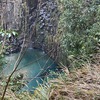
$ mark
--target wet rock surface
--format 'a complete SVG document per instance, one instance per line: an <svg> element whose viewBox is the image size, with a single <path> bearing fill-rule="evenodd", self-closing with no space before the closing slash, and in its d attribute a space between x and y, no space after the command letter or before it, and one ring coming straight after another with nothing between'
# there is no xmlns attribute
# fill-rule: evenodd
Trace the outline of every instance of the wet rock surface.
<svg viewBox="0 0 100 100"><path fill-rule="evenodd" d="M21 47L22 41L13 36L7 40L5 46L9 47L5 49L7 50L6 51L5 54L8 55L12 53L16 53L20 51Z"/></svg>

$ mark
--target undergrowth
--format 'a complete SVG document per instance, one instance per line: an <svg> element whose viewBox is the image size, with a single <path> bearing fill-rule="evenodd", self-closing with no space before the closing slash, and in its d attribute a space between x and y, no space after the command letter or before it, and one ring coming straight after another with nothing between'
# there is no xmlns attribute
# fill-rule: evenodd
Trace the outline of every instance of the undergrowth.
<svg viewBox="0 0 100 100"><path fill-rule="evenodd" d="M86 64L82 67L80 68L76 68L70 72L69 71L66 67L63 69L62 73L54 73L59 77L52 79L48 78L48 81L45 83L39 86L34 92L34 94L31 94L27 92L24 92L20 94L15 94L14 92L10 91L10 86L8 89L5 98L8 98L4 100L100 100L100 70L99 59L97 63L96 61L96 64L89 64L91 63ZM1 90L0 93L1 94L2 94Z"/></svg>

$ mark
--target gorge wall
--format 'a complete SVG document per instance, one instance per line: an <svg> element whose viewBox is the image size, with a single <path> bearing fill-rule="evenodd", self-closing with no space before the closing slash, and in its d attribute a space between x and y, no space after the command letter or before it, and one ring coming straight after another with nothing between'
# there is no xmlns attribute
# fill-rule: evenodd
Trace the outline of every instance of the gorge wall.
<svg viewBox="0 0 100 100"><path fill-rule="evenodd" d="M27 40L31 46L33 48L40 49L44 51L50 55L50 57L54 58L58 57L59 45L59 43L55 42L56 33L58 22L59 12L57 8L57 3L53 0L2 0L4 1L0 1L0 26L7 30L15 30L19 32L20 33L17 39L16 38L17 42L16 43L20 46L23 40L24 34L27 33ZM16 51L15 49L14 51ZM18 43L19 42L21 43ZM10 50L9 51L10 53Z"/></svg>

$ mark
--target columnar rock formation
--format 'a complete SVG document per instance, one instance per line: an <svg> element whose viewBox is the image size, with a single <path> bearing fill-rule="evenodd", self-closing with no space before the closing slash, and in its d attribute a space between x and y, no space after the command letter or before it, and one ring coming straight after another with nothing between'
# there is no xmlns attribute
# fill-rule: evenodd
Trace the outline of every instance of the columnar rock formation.
<svg viewBox="0 0 100 100"><path fill-rule="evenodd" d="M1 26L5 29L9 29L10 30L11 29L18 30L20 26L21 22L20 24L21 17L20 8L21 5L20 5L22 1L23 0L1 0L0 5L0 26Z"/></svg>
<svg viewBox="0 0 100 100"><path fill-rule="evenodd" d="M4 0L0 2L0 26L1 26L5 29L10 30L14 30L19 31L20 34L17 40L18 42L22 43L23 39L23 33L28 33L27 34L27 39L28 43L30 40L31 47L44 50L46 52L47 52L50 56L52 52L53 57L52 55L53 59L54 58L53 56L57 56L56 51L57 53L58 46L54 43L53 38L55 36L57 25L58 16L57 3L53 0ZM15 46L18 47L16 45L14 46L11 46L15 48ZM19 48L19 43L16 42L18 45ZM16 52L16 51L14 48L14 52ZM25 28L26 26L26 30ZM8 45L10 45L9 43ZM23 31L24 29L24 32ZM12 51L13 53L13 50ZM51 49L51 52L50 51Z"/></svg>

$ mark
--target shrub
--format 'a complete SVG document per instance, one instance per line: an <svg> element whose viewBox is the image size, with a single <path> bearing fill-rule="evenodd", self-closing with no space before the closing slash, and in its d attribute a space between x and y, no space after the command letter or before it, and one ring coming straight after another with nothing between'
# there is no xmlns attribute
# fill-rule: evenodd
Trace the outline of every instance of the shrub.
<svg viewBox="0 0 100 100"><path fill-rule="evenodd" d="M88 57L89 60L91 54L99 52L97 50L97 46L100 41L99 39L100 35L100 16L100 4L99 0L87 0L89 1L83 0L60 0L59 3L63 5L61 6L60 4L60 9L62 12L61 17L60 15L59 27L59 31L57 31L61 33L60 46L61 44L62 54L61 52L62 56L63 54L61 62L65 65L72 66L74 64L76 66L80 66L80 64L84 64L82 62L86 61Z"/></svg>

